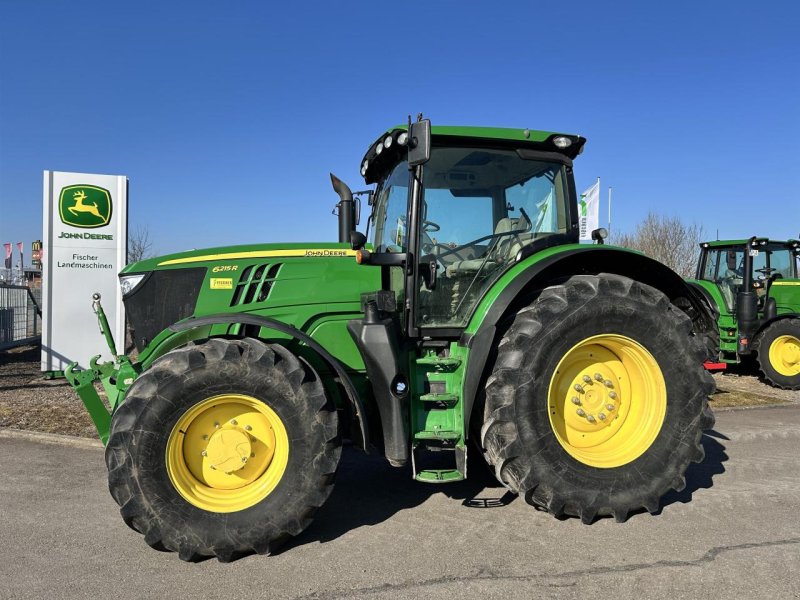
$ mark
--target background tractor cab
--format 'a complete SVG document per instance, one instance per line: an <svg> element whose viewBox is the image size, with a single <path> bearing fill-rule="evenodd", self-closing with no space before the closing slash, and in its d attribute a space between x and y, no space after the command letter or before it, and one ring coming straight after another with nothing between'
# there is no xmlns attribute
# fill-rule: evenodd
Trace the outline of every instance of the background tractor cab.
<svg viewBox="0 0 800 600"><path fill-rule="evenodd" d="M726 240L703 243L695 281L693 282L719 310L720 346L720 360L724 363L737 363L747 356L755 356L759 366L767 381L771 384L792 389L800 389L800 240L778 241L765 238L753 237L748 240Z"/></svg>

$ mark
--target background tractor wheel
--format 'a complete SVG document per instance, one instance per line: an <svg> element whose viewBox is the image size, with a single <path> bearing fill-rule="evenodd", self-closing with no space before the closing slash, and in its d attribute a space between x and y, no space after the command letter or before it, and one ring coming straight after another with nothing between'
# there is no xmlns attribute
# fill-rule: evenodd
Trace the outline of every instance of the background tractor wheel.
<svg viewBox="0 0 800 600"><path fill-rule="evenodd" d="M212 555L224 562L245 554L273 552L280 543L304 530L331 492L341 450L335 407L326 397L321 382L313 370L283 347L247 338L240 340L213 339L171 351L158 360L131 385L125 400L114 415L106 455L110 490L127 525L142 533L150 546L176 551L184 561Z"/></svg>
<svg viewBox="0 0 800 600"><path fill-rule="evenodd" d="M486 383L485 416L481 437L487 460L494 466L497 478L512 491L523 494L527 501L556 515L573 515L590 524L598 515L610 515L623 522L630 511L644 507L652 513L658 510L660 497L671 488L680 490L685 486L684 474L690 462L700 462L704 455L700 442L703 430L712 427L714 420L706 401L714 389L713 379L702 367L706 349L692 334L690 319L659 291L625 277L603 274L574 276L562 284L544 289L535 300L515 315L498 347L494 369Z"/></svg>
<svg viewBox="0 0 800 600"><path fill-rule="evenodd" d="M756 359L760 370L766 382L773 386L785 389L796 390L800 389L800 319L784 319L772 323L759 334L755 341Z"/></svg>

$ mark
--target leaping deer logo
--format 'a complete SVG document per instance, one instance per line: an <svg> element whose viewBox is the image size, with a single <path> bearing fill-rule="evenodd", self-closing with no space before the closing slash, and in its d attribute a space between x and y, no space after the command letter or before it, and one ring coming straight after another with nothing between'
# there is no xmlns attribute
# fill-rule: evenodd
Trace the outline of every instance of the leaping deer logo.
<svg viewBox="0 0 800 600"><path fill-rule="evenodd" d="M68 207L67 210L76 216L80 213L89 213L97 217L102 220L106 217L100 214L98 207L96 202L89 204L84 204L84 200L87 198L86 194L83 190L79 190L73 193L73 198L76 202L74 206Z"/></svg>

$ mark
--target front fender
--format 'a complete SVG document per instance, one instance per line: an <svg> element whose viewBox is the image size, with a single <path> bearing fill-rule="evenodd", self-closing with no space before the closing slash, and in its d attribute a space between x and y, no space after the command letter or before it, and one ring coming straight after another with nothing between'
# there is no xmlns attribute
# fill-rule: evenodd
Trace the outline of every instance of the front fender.
<svg viewBox="0 0 800 600"><path fill-rule="evenodd" d="M370 451L368 419L364 405L351 379L340 362L309 335L293 326L269 317L243 313L221 313L200 317L190 317L172 325L157 336L149 346L150 350L142 359L141 365L142 369L148 368L154 360L171 350L195 340L213 336L213 329L218 326L223 326L224 331L235 325L257 327L273 331L289 340L295 340L305 345L325 364L335 373L353 409L353 413L358 423L360 436L359 445L366 453Z"/></svg>

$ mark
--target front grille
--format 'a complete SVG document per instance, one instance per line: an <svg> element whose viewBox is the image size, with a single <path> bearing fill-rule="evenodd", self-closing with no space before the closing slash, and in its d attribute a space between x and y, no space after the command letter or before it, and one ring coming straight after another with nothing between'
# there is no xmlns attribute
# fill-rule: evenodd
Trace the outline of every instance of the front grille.
<svg viewBox="0 0 800 600"><path fill-rule="evenodd" d="M138 350L141 351L155 336L174 323L192 315L206 274L206 268L188 268L174 270L154 271L147 275L144 281L130 294L124 298L124 302L128 321L133 331L132 336Z"/></svg>
<svg viewBox="0 0 800 600"><path fill-rule="evenodd" d="M256 302L262 302L267 299L277 277L282 265L281 263L271 264L253 265L249 266L244 269L237 285L230 304L231 307L249 304Z"/></svg>

